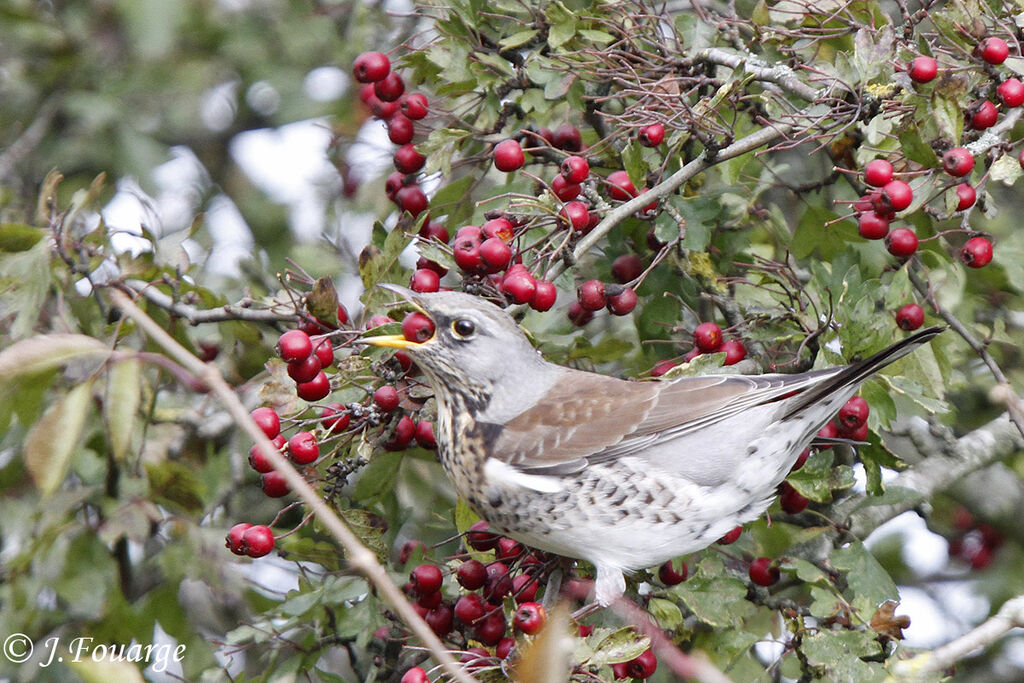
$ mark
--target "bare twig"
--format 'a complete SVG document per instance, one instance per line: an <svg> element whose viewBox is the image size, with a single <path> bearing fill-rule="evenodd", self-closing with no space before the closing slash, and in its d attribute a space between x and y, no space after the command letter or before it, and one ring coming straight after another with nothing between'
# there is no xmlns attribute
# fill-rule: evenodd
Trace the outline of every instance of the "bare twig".
<svg viewBox="0 0 1024 683"><path fill-rule="evenodd" d="M194 326L205 323L237 320L241 321L262 323L291 322L299 320L299 316L292 312L278 312L273 309L259 308L251 308L241 305L227 305L214 309L203 309L176 301L171 297L150 284L139 280L126 280L123 285L134 294L139 294L155 305L183 318Z"/></svg>
<svg viewBox="0 0 1024 683"><path fill-rule="evenodd" d="M257 445L265 456L282 475L291 489L310 509L344 549L349 565L364 575L452 677L462 683L474 683L475 679L457 664L431 629L412 607L370 550L366 548L283 455L279 452L252 419L245 407L214 365L204 363L179 344L122 291L110 288L109 293L115 306L137 323L142 330L180 364L207 384L235 421Z"/></svg>

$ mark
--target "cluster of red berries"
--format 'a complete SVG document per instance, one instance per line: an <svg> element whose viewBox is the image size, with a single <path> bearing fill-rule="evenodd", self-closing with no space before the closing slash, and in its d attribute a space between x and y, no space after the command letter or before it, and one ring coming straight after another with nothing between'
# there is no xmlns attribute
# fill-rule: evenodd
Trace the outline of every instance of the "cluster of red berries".
<svg viewBox="0 0 1024 683"><path fill-rule="evenodd" d="M287 373L296 383L296 392L299 397L307 401L317 401L327 396L330 392L330 381L323 370L334 364L334 350L332 341L324 332L337 326L319 320L311 319L303 322L298 329L287 331L279 337L276 347L279 357L287 363ZM343 325L348 322L348 314L344 307L340 305L336 309L339 324Z"/></svg>
<svg viewBox="0 0 1024 683"><path fill-rule="evenodd" d="M818 432L818 436L826 440L838 437L855 441L864 441L868 435L868 429L867 420L870 413L870 407L866 400L858 396L854 396L848 400L840 410L836 418L828 423ZM826 449L830 447L826 442L821 448Z"/></svg>
<svg viewBox="0 0 1024 683"><path fill-rule="evenodd" d="M414 122L427 116L429 110L427 97L420 93L406 93L404 81L399 74L392 70L389 58L381 52L367 52L359 55L353 65L353 73L356 80L363 84L360 90L360 98L374 117L386 123L389 139L398 146L392 158L397 172L389 177L386 184L387 197L402 209L415 217L427 209L428 199L414 177L424 166L425 158L414 148L415 126Z"/></svg>
<svg viewBox="0 0 1024 683"><path fill-rule="evenodd" d="M956 533L949 543L948 553L950 557L957 557L968 563L975 570L983 569L990 565L994 558L994 554L1003 543L1004 538L1002 533L987 523L978 522L970 512L964 508L958 506L953 515L953 525Z"/></svg>
<svg viewBox="0 0 1024 683"><path fill-rule="evenodd" d="M639 679L646 679L652 676L656 670L658 662L656 657L652 650L648 649L633 659L626 662L612 664L613 675L616 680L620 680L628 678Z"/></svg>
<svg viewBox="0 0 1024 683"><path fill-rule="evenodd" d="M633 311L639 301L634 288L617 284L606 284L598 280L588 280L580 285L577 289L577 300L569 306L568 314L571 321L580 327L592 319L595 312L605 308L614 315L623 316Z"/></svg>
<svg viewBox="0 0 1024 683"><path fill-rule="evenodd" d="M738 363L746 357L746 348L740 340L726 340L720 327L712 322L705 322L698 325L694 330L692 335L694 346L683 358L683 362L689 362L701 355L715 353L725 353L724 365L732 365ZM678 364L672 360L663 360L655 364L651 371L651 377L661 377Z"/></svg>
<svg viewBox="0 0 1024 683"><path fill-rule="evenodd" d="M247 523L240 523L233 526L228 532L225 545L231 552L237 555L245 555L255 558L262 557L270 553L274 549L275 539L272 531L269 527L262 525L254 525Z"/></svg>

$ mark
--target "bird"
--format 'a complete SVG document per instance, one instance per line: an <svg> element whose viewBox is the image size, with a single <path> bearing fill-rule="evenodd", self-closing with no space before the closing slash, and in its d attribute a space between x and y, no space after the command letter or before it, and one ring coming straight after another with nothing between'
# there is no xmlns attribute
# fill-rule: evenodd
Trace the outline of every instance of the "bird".
<svg viewBox="0 0 1024 683"><path fill-rule="evenodd" d="M383 285L433 322L433 333L425 340L410 340L402 335L380 335L361 338L366 344L402 349L412 357L434 391L437 407L435 432L441 464L460 497L495 530L536 549L590 562L595 568L594 596L598 605L606 607L624 594L626 574L705 548L736 527L761 516L775 497L776 489L817 434L869 376L937 336L944 328L930 327L852 365L793 374L715 374L666 380L628 380L566 367L545 360L507 311L480 297L457 291L418 293L396 285Z"/></svg>

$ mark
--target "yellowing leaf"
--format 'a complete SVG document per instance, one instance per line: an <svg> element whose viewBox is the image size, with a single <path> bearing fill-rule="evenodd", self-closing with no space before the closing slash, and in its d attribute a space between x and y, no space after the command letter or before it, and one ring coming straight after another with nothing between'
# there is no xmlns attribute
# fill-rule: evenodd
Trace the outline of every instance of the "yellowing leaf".
<svg viewBox="0 0 1024 683"><path fill-rule="evenodd" d="M135 424L136 415L140 401L141 365L138 359L127 359L114 364L108 375L106 398L103 408L112 454L116 460L121 461L127 452L131 442L131 437Z"/></svg>
<svg viewBox="0 0 1024 683"><path fill-rule="evenodd" d="M6 381L22 375L40 373L79 358L91 355L110 354L110 349L97 339L81 334L52 334L37 336L17 342L0 352L0 381Z"/></svg>
<svg viewBox="0 0 1024 683"><path fill-rule="evenodd" d="M26 437L23 455L26 467L34 483L43 495L47 496L56 491L65 477L72 456L80 440L91 399L91 381L75 387L57 403L50 407L33 426Z"/></svg>
<svg viewBox="0 0 1024 683"><path fill-rule="evenodd" d="M110 659L94 658L88 654L77 658L69 659L70 667L87 683L105 683L109 681L119 681L125 683L144 683L144 679L138 667L129 661L119 661Z"/></svg>

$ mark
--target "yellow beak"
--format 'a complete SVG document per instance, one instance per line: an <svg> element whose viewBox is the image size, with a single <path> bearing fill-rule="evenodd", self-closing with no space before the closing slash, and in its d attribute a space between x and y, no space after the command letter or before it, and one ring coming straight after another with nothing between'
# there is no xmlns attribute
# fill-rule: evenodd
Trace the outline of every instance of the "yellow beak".
<svg viewBox="0 0 1024 683"><path fill-rule="evenodd" d="M381 336L369 337L358 340L364 343L377 346L390 347L401 349L407 349L414 348L420 345L418 342L408 341L403 335L379 335Z"/></svg>

